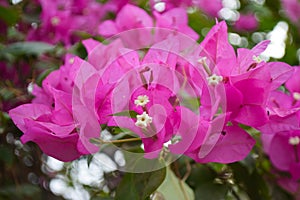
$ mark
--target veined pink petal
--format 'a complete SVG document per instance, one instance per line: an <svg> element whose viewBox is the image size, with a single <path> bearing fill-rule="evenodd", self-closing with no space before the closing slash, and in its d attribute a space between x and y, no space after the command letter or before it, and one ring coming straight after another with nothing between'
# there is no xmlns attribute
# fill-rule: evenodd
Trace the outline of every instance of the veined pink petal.
<svg viewBox="0 0 300 200"><path fill-rule="evenodd" d="M289 80L293 74L294 70L291 66L285 63L281 62L271 62L267 63L269 70L271 74L272 81L272 85L271 90L274 90L278 88L284 83Z"/></svg>
<svg viewBox="0 0 300 200"><path fill-rule="evenodd" d="M270 41L269 40L265 40L259 43L254 47L252 49L238 48L237 52L238 64L239 64L238 69L238 73L242 73L246 72L246 71L251 64L255 62L253 58L253 56L259 56L267 47L270 43Z"/></svg>
<svg viewBox="0 0 300 200"><path fill-rule="evenodd" d="M294 162L296 162L296 160L294 152L293 145L289 144L289 139L291 135L286 131L282 132L280 132L275 135L272 140L270 145L269 152L270 159L274 166L280 170L287 171L290 169L290 164Z"/></svg>
<svg viewBox="0 0 300 200"><path fill-rule="evenodd" d="M291 93L296 92L300 92L300 86L299 82L300 78L299 79L300 75L300 67L294 67L293 70L294 68L294 72L292 76L292 77L288 78L290 79L286 81L285 85L286 87Z"/></svg>
<svg viewBox="0 0 300 200"><path fill-rule="evenodd" d="M103 45L99 42L95 40L90 38L90 39L83 40L82 42L88 53L88 56L97 46L101 45L99 46Z"/></svg>
<svg viewBox="0 0 300 200"><path fill-rule="evenodd" d="M32 141L38 144L39 146L42 150L44 152L48 155L65 162L68 162L78 158L82 155L77 149L78 134L75 133L62 136L58 138L57 135L53 134L49 131L36 124L36 122L32 121L28 121L27 125L28 129L21 138L22 142Z"/></svg>
<svg viewBox="0 0 300 200"><path fill-rule="evenodd" d="M9 115L19 129L23 132L27 132L28 128L27 126L26 128L25 122L24 120L28 118L29 119L35 120L36 119L42 115L47 115L51 114L51 109L48 107L44 105L40 104L25 104L23 105L22 105L9 111Z"/></svg>
<svg viewBox="0 0 300 200"><path fill-rule="evenodd" d="M250 126L255 127L255 128L263 125L267 123L268 121L267 111L266 111L264 107L259 106L255 105L246 105L242 107L237 115L238 116L235 116L234 120L240 123Z"/></svg>
<svg viewBox="0 0 300 200"><path fill-rule="evenodd" d="M109 37L114 35L120 32L120 31L116 25L116 23L111 20L107 20L105 21L99 25L98 30L98 32L99 34L104 36L105 37Z"/></svg>
<svg viewBox="0 0 300 200"><path fill-rule="evenodd" d="M220 136L219 139L212 149L205 157L201 158L198 157L198 154L195 155L191 154L187 154L190 156L198 162L203 163L213 162L226 163L230 163L238 161L243 159L248 155L255 143L255 140L246 132L242 129L237 126L229 126L224 129L224 133L225 135L220 134L219 132ZM202 145L205 146L205 143Z"/></svg>

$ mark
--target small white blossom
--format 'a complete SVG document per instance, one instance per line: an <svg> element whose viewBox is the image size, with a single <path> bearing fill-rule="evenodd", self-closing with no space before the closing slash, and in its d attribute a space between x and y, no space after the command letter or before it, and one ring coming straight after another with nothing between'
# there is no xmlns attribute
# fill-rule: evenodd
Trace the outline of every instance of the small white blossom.
<svg viewBox="0 0 300 200"><path fill-rule="evenodd" d="M300 93L296 92L293 93L293 98L298 101L299 99L300 101Z"/></svg>
<svg viewBox="0 0 300 200"><path fill-rule="evenodd" d="M159 12L161 12L165 11L166 7L166 3L164 2L159 2L154 5L154 9Z"/></svg>
<svg viewBox="0 0 300 200"><path fill-rule="evenodd" d="M295 137L290 137L289 140L289 144L292 145L298 145L300 142L300 138L297 136L293 136Z"/></svg>
<svg viewBox="0 0 300 200"><path fill-rule="evenodd" d="M138 96L136 100L134 102L135 105L138 106L143 106L143 107L148 103L150 102L149 97L146 95L142 95Z"/></svg>
<svg viewBox="0 0 300 200"><path fill-rule="evenodd" d="M34 83L32 82L30 82L27 87L27 92L30 94L32 94L34 87Z"/></svg>
<svg viewBox="0 0 300 200"><path fill-rule="evenodd" d="M74 63L75 59L74 57L73 57L69 59L69 63L72 64Z"/></svg>
<svg viewBox="0 0 300 200"><path fill-rule="evenodd" d="M215 74L212 75L208 77L207 76L208 84L211 85L216 85L220 83L223 79L223 77L221 76L219 76Z"/></svg>
<svg viewBox="0 0 300 200"><path fill-rule="evenodd" d="M198 59L197 62L201 64L202 64L206 63L207 57L202 57Z"/></svg>
<svg viewBox="0 0 300 200"><path fill-rule="evenodd" d="M152 124L152 117L151 117L145 112L144 111L141 115L137 115L137 120L135 124L135 125L142 128L146 128L151 122Z"/></svg>
<svg viewBox="0 0 300 200"><path fill-rule="evenodd" d="M60 22L60 18L59 18L55 16L51 18L51 23L53 26L57 26Z"/></svg>

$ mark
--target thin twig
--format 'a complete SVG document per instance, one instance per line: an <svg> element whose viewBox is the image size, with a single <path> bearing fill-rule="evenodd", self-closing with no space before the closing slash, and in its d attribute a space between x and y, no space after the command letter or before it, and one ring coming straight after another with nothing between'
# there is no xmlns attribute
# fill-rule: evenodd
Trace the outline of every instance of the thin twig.
<svg viewBox="0 0 300 200"><path fill-rule="evenodd" d="M122 143L126 142L139 141L142 139L140 138L128 138L126 139L121 139L117 140L105 141L101 140L102 143Z"/></svg>

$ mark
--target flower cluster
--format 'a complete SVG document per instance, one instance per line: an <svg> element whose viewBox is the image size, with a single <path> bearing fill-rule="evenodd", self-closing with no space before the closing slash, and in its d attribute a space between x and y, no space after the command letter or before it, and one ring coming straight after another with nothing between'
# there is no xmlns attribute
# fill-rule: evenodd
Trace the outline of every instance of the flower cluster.
<svg viewBox="0 0 300 200"><path fill-rule="evenodd" d="M166 150L174 155L185 155L200 163L216 162L225 164L243 160L249 153L255 144L255 140L245 127L260 130L264 151L277 170L289 174L278 177L278 182L291 192L295 192L299 189L300 171L300 68L291 66L282 62L268 62L260 57L271 41L263 40L251 49L241 48L236 49L229 43L226 21L216 22L199 45L199 35L189 26L186 7L197 5L215 18L222 7L221 1L217 1L216 5L208 4L206 0L196 1L174 1L168 0L150 1L150 12L124 1L109 1L104 4L91 0L87 1L81 0L53 1L39 0L41 7L41 25L30 31L27 40L39 40L55 43L61 42L67 46L78 40L76 34L81 31L107 39L102 42L89 38L81 41L88 55L86 59L70 54L66 54L64 65L49 74L43 81L41 86L34 84L32 92L34 98L31 103L21 105L9 111L9 115L19 129L24 133L21 138L22 143L33 141L48 155L66 162L74 160L82 156L98 152L102 144L109 141L104 141L102 135L105 129L117 128L126 133L126 137L140 142L144 152L144 157L150 159L162 157ZM239 17L234 24L235 29L244 31L255 30L258 25L254 15L246 14ZM115 18L111 19L105 18L108 12L114 12ZM291 15L291 20L296 21L297 15Z"/></svg>
<svg viewBox="0 0 300 200"><path fill-rule="evenodd" d="M100 125L116 126L128 129L139 136L143 141L146 157L152 158L158 156L165 143L171 142L168 147L171 152L177 154L184 154L191 157L198 162L216 162L227 163L241 160L249 153L255 142L253 138L238 125L242 124L256 128L266 125L273 113L268 110L269 98L289 77L293 73L293 69L286 64L278 62L267 63L258 58L268 45L269 41L263 41L251 50L247 49L238 49L237 55L227 39L227 27L225 22L221 22L214 26L200 45L195 44L194 40L185 35L171 34L164 40L154 43L141 58L141 50L129 49L124 46L122 36L106 46L92 39L82 41L88 52L87 61L67 56L65 64L58 70L51 73L43 82L42 88L35 87L33 93L36 97L31 104L23 105L10 111L10 115L16 124L24 133L22 137L22 142L35 141L48 154L61 160L69 161L77 158L81 155L94 152L98 150L94 144L90 143L90 139L100 137ZM134 111L135 116L120 116L115 113ZM196 106L187 105L185 101L196 101ZM152 36L156 37L157 28L153 28L154 32ZM176 137L181 139L174 142Z"/></svg>
<svg viewBox="0 0 300 200"><path fill-rule="evenodd" d="M104 4L102 4L94 0L78 0L56 1L38 0L38 4L41 8L41 12L40 16L41 24L34 28L30 30L28 36L28 40L32 40L43 41L51 43L56 43L61 42L66 45L72 44L80 38L77 36L81 32L88 33L92 35L96 35L96 31L99 24L109 12L114 13L118 12L121 7L129 1L124 0L120 1L112 0Z"/></svg>
<svg viewBox="0 0 300 200"><path fill-rule="evenodd" d="M300 171L299 156L300 150L299 146L300 142L300 123L299 125L300 109L300 89L299 85L300 71L300 67L294 67L292 76L285 82L285 87L287 91L283 90L273 91L268 99L267 108L269 115L269 121L263 126L258 129L262 132L262 139L265 151L270 157L272 164L279 170L283 172L288 172L292 178L282 176L279 179L279 183L290 192L297 192L299 187L298 181L300 178L299 169Z"/></svg>

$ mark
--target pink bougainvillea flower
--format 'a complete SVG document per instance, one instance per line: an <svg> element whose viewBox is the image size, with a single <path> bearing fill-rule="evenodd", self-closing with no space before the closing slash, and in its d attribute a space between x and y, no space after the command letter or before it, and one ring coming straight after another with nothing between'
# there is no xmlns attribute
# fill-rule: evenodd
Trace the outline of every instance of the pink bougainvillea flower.
<svg viewBox="0 0 300 200"><path fill-rule="evenodd" d="M249 134L239 127L237 125L229 126L226 125L227 121L227 115L222 115L213 120L205 122L205 120L201 121L198 127L191 125L191 122L189 122L182 135L183 140L176 144L171 146L170 147L171 152L178 153L184 151L184 154L192 158L196 161L201 163L214 162L225 163L229 163L244 159L248 154L252 148L255 143L255 141ZM187 134L192 134L188 137L190 137L192 141L187 142L185 138ZM186 142L189 146L187 149L183 148L185 144Z"/></svg>
<svg viewBox="0 0 300 200"><path fill-rule="evenodd" d="M279 132L275 133L272 139L267 142L269 142L268 147L269 145L268 152L267 152L273 165L278 169L282 171L286 171L289 172L294 180L298 180L300 179L300 175L299 171L300 167L299 162L299 155L300 151L299 147L300 139L300 132L298 131L281 131L283 132Z"/></svg>
<svg viewBox="0 0 300 200"><path fill-rule="evenodd" d="M65 3L59 3L55 1L47 1L41 0L40 3L42 8L41 19L42 23L40 28L33 29L29 32L27 40L34 40L45 41L51 43L55 43L62 42L66 44L70 44L71 36L71 30L74 26L71 14L71 11L67 9L65 10L63 9L67 6L71 6L67 4L69 3L63 4ZM64 8L60 10L58 7Z"/></svg>
<svg viewBox="0 0 300 200"><path fill-rule="evenodd" d="M193 5L193 4L192 0L150 0L149 2L152 9L152 10L160 13L165 12L174 8L186 8Z"/></svg>
<svg viewBox="0 0 300 200"><path fill-rule="evenodd" d="M88 51L88 62L90 66L94 69L93 73L97 73L102 76L99 78L96 86L89 85L85 85L85 88L96 88L95 107L96 111L98 114L98 119L100 124L104 124L109 123L112 125L114 123L113 121L109 122L111 118L112 113L111 106L111 98L112 92L116 84L124 74L133 69L139 66L139 57L137 52L125 48L120 40L117 40L108 45L104 45L91 39L83 41L83 42ZM99 56L103 57L99 62Z"/></svg>
<svg viewBox="0 0 300 200"><path fill-rule="evenodd" d="M51 43L56 43L61 42L66 45L70 45L79 40L79 32L85 32L93 35L97 35L97 27L101 21L109 11L110 12L116 13L122 6L128 2L128 0L117 1L109 1L104 4L102 4L94 0L90 0L84 1L80 0L54 1L39 0L41 8L41 24L37 27L32 29L29 33L27 39L30 40L36 40L43 41Z"/></svg>
<svg viewBox="0 0 300 200"><path fill-rule="evenodd" d="M296 66L298 67L294 67L294 69L292 77L290 79L286 81L285 85L288 90L293 94L298 92L299 94L300 92L300 87L299 83L300 77L299 79L300 75L300 67Z"/></svg>
<svg viewBox="0 0 300 200"><path fill-rule="evenodd" d="M272 139L277 132L291 131L296 130L300 130L299 121L299 111L300 109L298 96L296 91L298 86L297 82L299 79L298 68L294 67L292 71L293 75L288 77L288 79L285 84L289 91L289 93L284 93L286 92L276 90L271 92L267 100L267 107L269 118L269 122L261 127L256 127L263 133L264 143L264 148L269 149L270 140ZM287 78L283 78L284 80Z"/></svg>
<svg viewBox="0 0 300 200"><path fill-rule="evenodd" d="M286 92L279 90L271 92L267 100L267 108L269 116L269 122L263 126L257 128L262 132L262 139L264 150L269 157L275 168L284 172L288 172L290 176L281 178L278 181L283 188L292 193L298 191L299 184L297 183L300 179L299 151L300 135L300 125L299 121L300 117L300 111L298 93L299 89L298 85L299 81L299 72L297 67L294 67L292 73L288 80L286 80L285 85L289 92Z"/></svg>
<svg viewBox="0 0 300 200"><path fill-rule="evenodd" d="M74 58L69 55L66 58L65 64L60 69L50 73L42 83L42 88L34 86L33 94L36 96L31 104L26 104L10 110L9 114L10 116L17 126L24 134L21 138L22 142L32 141L38 144L41 149L47 154L60 160L65 161L70 161L78 158L82 155L91 153L85 149L80 140L77 131L77 127L73 118L72 105L72 93L74 85L74 79L77 74L79 68L74 64Z"/></svg>
<svg viewBox="0 0 300 200"><path fill-rule="evenodd" d="M199 38L198 34L191 28L188 25L188 17L185 10L181 8L174 8L162 14L157 13L159 12L154 12L154 15L156 19L156 27L160 28L164 28L176 31L187 35L193 39L196 40ZM160 30L158 29L156 33L157 36L156 41L161 41L161 40L166 38L168 36L158 31Z"/></svg>
<svg viewBox="0 0 300 200"><path fill-rule="evenodd" d="M24 134L21 138L21 142L25 143L29 141L32 141L38 144L41 149L48 155L58 159L66 162L71 161L78 158L82 155L88 153L82 146L80 143L79 136L76 132L74 124L64 125L58 125L52 121L53 113L50 107L40 104L24 104L14 109L10 110L9 114L12 119L17 126Z"/></svg>
<svg viewBox="0 0 300 200"><path fill-rule="evenodd" d="M296 0L281 0L281 3L283 8L285 12L285 13L293 23L298 24L300 19L300 2Z"/></svg>
<svg viewBox="0 0 300 200"><path fill-rule="evenodd" d="M130 47L135 48L139 47L136 45L148 46L151 42L151 30L148 28L153 27L153 22L152 17L148 15L146 11L134 5L126 4L120 11L117 15L115 21L109 20L105 21L99 25L98 30L99 34L105 37L110 37L119 33L123 31L129 31L126 35L126 38L121 38L128 43ZM130 31L131 29L138 29L140 30ZM132 38L136 38L133 42Z"/></svg>
<svg viewBox="0 0 300 200"><path fill-rule="evenodd" d="M287 80L291 75L293 70L289 65L279 62L275 62L267 63L261 60L259 56L265 49L270 41L264 41L260 43L251 50L245 49L237 49L237 57L233 48L228 42L227 27L225 22L221 22L214 26L200 45L203 48L200 55L203 53L209 56L210 63L207 63L210 73L216 73L224 82L227 93L226 97L227 112L231 112L231 120L251 126L257 127L265 124L268 120L266 105L268 96L271 91L277 88Z"/></svg>
<svg viewBox="0 0 300 200"><path fill-rule="evenodd" d="M114 118L118 126L122 128L126 128L132 131L142 138L146 154L145 156L149 158L157 157L162 148L164 143L168 142L172 137L176 131L179 120L179 113L176 102L169 99L176 98L176 92L178 88L176 90L176 77L172 71L168 68L149 63L144 67L140 67L126 76L116 87L113 97L113 105L114 113L117 113L131 110L138 114L135 118L121 117L115 116Z"/></svg>
<svg viewBox="0 0 300 200"><path fill-rule="evenodd" d="M205 163L211 162L228 163L235 162L244 159L248 155L255 143L255 140L246 132L238 126L229 126L224 128L220 133L214 133L217 134L221 134L216 142L213 147L206 155L202 157L198 152L185 153L198 162ZM206 145L210 145L209 140L202 144L200 148L201 153L201 149L206 147ZM210 136L213 137L215 136Z"/></svg>
<svg viewBox="0 0 300 200"><path fill-rule="evenodd" d="M199 8L201 10L208 15L213 18L219 17L218 12L223 8L222 1L223 0L216 0L212 2L213 1L205 0L199 0L195 3Z"/></svg>
<svg viewBox="0 0 300 200"><path fill-rule="evenodd" d="M27 87L27 80L30 76L30 67L27 63L23 61L19 61L18 64L14 64L14 65L1 61L0 64L0 72L1 70L0 77L1 86L4 90L5 87L11 88L12 86L16 88L21 88L23 89ZM1 110L6 112L11 109L21 104L28 103L30 100L23 97L18 98L17 96L15 96L17 97L5 99L7 98L1 98L0 103L0 108Z"/></svg>
<svg viewBox="0 0 300 200"><path fill-rule="evenodd" d="M279 178L277 182L278 182L279 185L287 191L288 191L293 194L294 194L296 200L299 200L300 198L299 189L300 191L300 186L298 181L296 180L294 180L288 177L281 177L283 178Z"/></svg>
<svg viewBox="0 0 300 200"><path fill-rule="evenodd" d="M185 10L180 8L175 8L168 11L162 14L154 11L153 13L155 18L155 20L144 10L138 7L128 4L121 9L117 16L115 20L108 20L103 22L99 27L99 34L105 37L109 37L117 34L124 31L128 31L127 34L121 34L123 41L126 41L129 47L134 49L148 46L156 42L161 41L171 34L176 34L176 32L183 33L194 39L198 39L197 33L191 29L188 25L187 14ZM155 34L155 39L153 38L152 31L153 27ZM160 30L163 28L169 30ZM132 38L136 38L133 42Z"/></svg>
<svg viewBox="0 0 300 200"><path fill-rule="evenodd" d="M299 115L300 105L299 101L300 99L297 91L299 91L298 83L299 81L299 72L297 67L293 67L292 76L288 76L289 79L286 81L285 85L289 92L290 93L286 93L282 91L272 91L267 99L267 107L269 118L269 122L263 126L257 128L264 134L269 134L274 135L274 133L282 131L299 130ZM284 80L287 78L283 78Z"/></svg>
<svg viewBox="0 0 300 200"><path fill-rule="evenodd" d="M235 22L234 27L237 31L246 31L244 32L251 31L255 31L258 27L258 22L255 16L256 15L250 14L241 14L238 20Z"/></svg>

